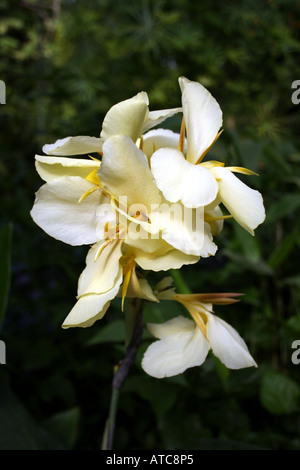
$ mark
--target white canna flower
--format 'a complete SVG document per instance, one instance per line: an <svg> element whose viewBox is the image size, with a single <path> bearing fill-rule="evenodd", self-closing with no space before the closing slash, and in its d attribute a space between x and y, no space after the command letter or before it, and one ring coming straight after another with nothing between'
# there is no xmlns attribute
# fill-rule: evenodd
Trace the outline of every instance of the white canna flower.
<svg viewBox="0 0 300 470"><path fill-rule="evenodd" d="M265 213L262 198L259 192L250 188L236 177L232 172L239 172L249 174L254 174L249 170L236 167L224 167L223 163L212 161L204 163L203 158L218 138L222 124L222 112L217 102L208 91L199 83L191 81L184 77L180 77L179 82L182 93L183 118L182 136L186 129L187 138L186 143L186 152L182 144L178 149L172 148L160 148L151 156L151 168L158 187L162 192L167 200L174 203L180 201L187 207L194 208L222 202L237 222L253 235L256 227L264 221Z"/></svg>
<svg viewBox="0 0 300 470"><path fill-rule="evenodd" d="M46 182L39 190L31 214L36 223L44 229L47 233L55 238L71 245L92 244L86 259L86 267L80 277L78 285L77 301L63 324L63 328L89 326L104 316L113 298L121 295L123 304L126 297L137 297L153 301L157 300L146 280L137 276L136 271L137 266L145 270L159 271L179 268L184 264L191 264L199 261L199 256L184 254L160 238L151 239L141 225L137 238L135 229L140 222L132 218L135 223L127 224L127 213L124 226L118 219L118 215L111 203L112 196L104 190L97 173L101 162L93 161L88 164L81 165L81 161L73 159L61 158L54 163L47 158L38 161L37 169ZM132 168L133 174L124 174L126 180L119 184L132 202L143 193L153 197L157 196L158 191L149 175L150 168L141 166L137 162ZM144 187L139 189L138 176L143 177ZM66 176L68 171L75 172L77 176ZM116 194L118 189L113 185L112 190ZM147 179L149 187L147 192L145 185ZM115 175L114 184L118 181L118 175ZM135 149L142 154L131 141Z"/></svg>
<svg viewBox="0 0 300 470"><path fill-rule="evenodd" d="M146 373L157 378L169 377L180 374L189 368L202 365L205 360L209 351L212 350L215 356L227 367L231 369L238 369L257 365L249 352L247 345L235 329L226 322L214 314L212 308L213 303L218 304L228 304L236 301L230 298L237 294L201 294L187 295L173 294L172 289L169 295L162 298L170 298L184 304L193 319L182 316L178 316L162 324L148 324L147 327L151 334L159 339L147 348L142 361L142 367Z"/></svg>

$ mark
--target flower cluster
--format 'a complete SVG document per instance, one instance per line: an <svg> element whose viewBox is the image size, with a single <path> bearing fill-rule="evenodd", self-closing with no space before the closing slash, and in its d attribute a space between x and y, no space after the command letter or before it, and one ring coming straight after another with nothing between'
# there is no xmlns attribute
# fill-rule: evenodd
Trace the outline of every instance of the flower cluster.
<svg viewBox="0 0 300 470"><path fill-rule="evenodd" d="M158 339L146 351L142 364L145 371L156 378L175 375L204 361L210 348L228 368L238 368L256 365L245 343L234 329L212 313L212 304L228 304L236 301L236 294L196 294L188 296L177 294L172 287L153 289L147 279L147 273L180 268L184 265L197 263L199 259L215 255L217 248L215 238L223 228L224 219L231 217L252 235L257 226L263 222L265 215L261 194L245 185L234 173L253 174L250 170L238 167L226 167L224 163L207 159L207 153L221 134L222 112L213 96L199 83L180 77L179 81L182 97L181 107L151 112L147 93L142 92L113 106L104 117L100 137L80 136L64 138L43 147L44 155L35 156L36 170L45 183L37 192L31 215L36 224L52 237L71 245L89 245L85 268L79 278L76 303L64 321L62 327L89 327L104 316L115 296L121 296L123 307L126 296L158 302L166 298L183 303L192 319L181 316L159 325L148 325L149 331ZM182 114L180 133L156 127L174 114Z"/></svg>

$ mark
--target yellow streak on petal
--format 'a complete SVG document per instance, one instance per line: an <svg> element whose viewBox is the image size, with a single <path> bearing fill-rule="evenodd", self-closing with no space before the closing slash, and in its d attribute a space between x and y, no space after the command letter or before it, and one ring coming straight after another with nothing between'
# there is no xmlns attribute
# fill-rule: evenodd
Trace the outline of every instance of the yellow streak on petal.
<svg viewBox="0 0 300 470"><path fill-rule="evenodd" d="M235 172L248 175L253 175L260 176L255 172L246 168L233 166L231 167L226 167L229 171L234 172Z"/></svg>
<svg viewBox="0 0 300 470"><path fill-rule="evenodd" d="M98 161L99 163L102 162L98 159L90 155L89 154L89 158L95 161ZM103 155L102 152L97 152L101 157Z"/></svg>
<svg viewBox="0 0 300 470"><path fill-rule="evenodd" d="M124 278L122 289L122 305L121 307L123 312L124 308L124 305L125 299L130 281L133 271L135 268L135 262L132 256L126 265L123 270Z"/></svg>
<svg viewBox="0 0 300 470"><path fill-rule="evenodd" d="M225 165L225 163L217 161L212 160L210 161L204 162L200 164L202 166L208 169L210 169L214 167L224 167Z"/></svg>
<svg viewBox="0 0 300 470"><path fill-rule="evenodd" d="M109 245L113 240L114 239L109 239L105 241L98 249L95 255L94 261L96 262L99 257L103 251L105 247Z"/></svg>
<svg viewBox="0 0 300 470"><path fill-rule="evenodd" d="M215 221L227 219L232 218L232 215L217 216L213 216L209 214L205 213L207 214L204 214L204 219L205 221L210 223L211 222L215 222Z"/></svg>
<svg viewBox="0 0 300 470"><path fill-rule="evenodd" d="M94 260L96 262L99 257L105 248L111 243L116 240L120 238L119 228L117 227L115 231L116 231L115 235L109 238L105 241L102 244L98 249L96 252Z"/></svg>
<svg viewBox="0 0 300 470"><path fill-rule="evenodd" d="M180 133L178 145L178 150L182 152L182 154L184 150L185 132L185 125L184 116L182 119Z"/></svg>
<svg viewBox="0 0 300 470"><path fill-rule="evenodd" d="M198 164L202 161L205 156L209 151L218 139L222 133L223 132L223 128L217 135L211 144L203 153L199 158L197 162L195 163Z"/></svg>
<svg viewBox="0 0 300 470"><path fill-rule="evenodd" d="M177 301L181 303L189 312L196 324L199 328L207 340L206 323L207 319L205 315L205 313L204 306L199 303L195 302L191 302L190 297L193 297L193 295L187 294L175 294L172 298ZM202 315L199 311L199 306L202 311L203 311L204 315Z"/></svg>
<svg viewBox="0 0 300 470"><path fill-rule="evenodd" d="M196 324L199 328L207 340L208 340L206 328L206 325L200 313L199 313L193 309L189 307L189 311Z"/></svg>
<svg viewBox="0 0 300 470"><path fill-rule="evenodd" d="M143 151L143 136L140 137L139 149L142 151Z"/></svg>
<svg viewBox="0 0 300 470"><path fill-rule="evenodd" d="M88 190L82 195L78 201L78 203L80 203L85 199L91 194L97 190L98 188L99 190L99 186L95 186L93 187Z"/></svg>
<svg viewBox="0 0 300 470"><path fill-rule="evenodd" d="M124 307L125 299L128 288L128 287L132 273L132 271L128 271L125 276L124 279L122 289L122 299L121 310L124 311Z"/></svg>

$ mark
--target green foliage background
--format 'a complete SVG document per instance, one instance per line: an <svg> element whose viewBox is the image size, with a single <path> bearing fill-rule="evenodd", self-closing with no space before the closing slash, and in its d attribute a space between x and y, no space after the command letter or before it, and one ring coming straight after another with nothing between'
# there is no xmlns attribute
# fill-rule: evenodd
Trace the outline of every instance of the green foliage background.
<svg viewBox="0 0 300 470"><path fill-rule="evenodd" d="M246 341L259 367L229 372L211 355L203 366L171 379L159 380L147 376L140 368L140 359L150 339L146 332L136 363L124 385L119 405L115 449L245 449L300 450L300 366L291 361L293 341L300 340L300 311L299 234L300 180L299 107L291 102L292 82L300 78L300 2L296 0L242 0L238 2L175 0L134 0L130 3L119 0L2 0L0 7L0 79L6 83L6 104L0 106L1 149L0 172L1 181L0 236L0 339L6 343L6 365L0 365L0 450L56 449L93 450L101 448L102 433L108 412L113 368L124 355L124 322L116 299L103 320L89 329L62 330L60 326L75 301L78 277L84 266L86 248L74 248L50 238L35 225L29 215L35 192L42 183L34 168L34 155L41 152L42 145L70 135L99 135L103 116L112 105L143 90L148 91L152 110L180 105L178 76L183 75L208 87L220 104L224 114L224 132L212 151L212 158L224 161L229 165L245 166L259 173L260 177L248 176L243 179L263 194L267 215L265 223L258 228L254 238L230 221L217 241L219 248L217 256L181 270L178 288L182 290L184 282L193 292L242 292L247 295L235 306L215 308L216 313L235 327ZM161 320L182 311L171 302L146 307L145 320ZM179 122L175 118L166 123L178 131Z"/></svg>

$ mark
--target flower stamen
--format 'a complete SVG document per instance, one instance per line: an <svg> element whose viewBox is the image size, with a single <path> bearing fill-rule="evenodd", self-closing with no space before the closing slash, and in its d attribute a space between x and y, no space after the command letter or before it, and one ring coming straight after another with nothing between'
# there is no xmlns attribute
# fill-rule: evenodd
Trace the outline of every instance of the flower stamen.
<svg viewBox="0 0 300 470"><path fill-rule="evenodd" d="M79 204L91 194L97 190L98 189L102 189L98 186L95 186L93 187L88 190L84 192L78 201Z"/></svg>
<svg viewBox="0 0 300 470"><path fill-rule="evenodd" d="M178 150L182 152L183 154L184 150L185 134L185 125L184 116L182 119L180 133L178 145Z"/></svg>
<svg viewBox="0 0 300 470"><path fill-rule="evenodd" d="M196 163L196 165L200 163L218 139L222 133L224 129L223 129L219 132L218 133L215 138L211 144L202 154L199 158Z"/></svg>

